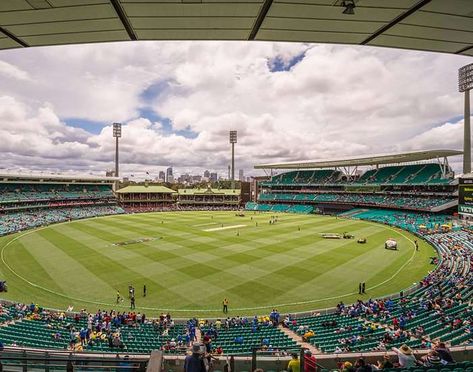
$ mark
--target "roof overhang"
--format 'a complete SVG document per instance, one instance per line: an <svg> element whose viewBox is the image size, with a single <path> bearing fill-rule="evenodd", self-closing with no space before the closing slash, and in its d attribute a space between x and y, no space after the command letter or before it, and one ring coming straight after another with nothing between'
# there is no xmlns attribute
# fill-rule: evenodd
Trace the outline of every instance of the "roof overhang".
<svg viewBox="0 0 473 372"><path fill-rule="evenodd" d="M116 193L121 194L140 194L144 193L155 194L173 194L177 192L173 190L164 186L158 185L129 185L122 188L120 189L115 191Z"/></svg>
<svg viewBox="0 0 473 372"><path fill-rule="evenodd" d="M459 54L473 56L473 1L462 0L353 0L356 6L353 14L344 14L341 0L290 1L286 0L227 0L223 1L205 0L178 0L156 1L112 0L1 0L0 5L0 49L53 45L121 41L148 40L248 40L351 44L387 47Z"/></svg>
<svg viewBox="0 0 473 372"><path fill-rule="evenodd" d="M120 179L117 177L104 177L88 175L72 175L50 174L11 174L5 173L0 175L0 181L6 181L11 182L16 181L23 182L28 181L51 182L93 182L112 183Z"/></svg>
<svg viewBox="0 0 473 372"><path fill-rule="evenodd" d="M376 155L368 157L357 157L334 160L321 160L279 163L260 164L253 167L256 169L307 169L330 168L341 167L364 166L377 165L396 164L429 160L453 156L462 155L463 151L453 150L428 150L424 151L419 151L394 154L388 154Z"/></svg>

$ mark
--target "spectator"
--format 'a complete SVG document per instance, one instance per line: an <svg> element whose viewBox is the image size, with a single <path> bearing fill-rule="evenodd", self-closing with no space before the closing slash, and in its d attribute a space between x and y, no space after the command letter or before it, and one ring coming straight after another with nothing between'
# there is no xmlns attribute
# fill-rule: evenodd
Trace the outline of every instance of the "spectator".
<svg viewBox="0 0 473 372"><path fill-rule="evenodd" d="M450 351L446 346L444 342L438 342L434 347L434 349L438 354L441 360L448 363L455 363L455 361Z"/></svg>
<svg viewBox="0 0 473 372"><path fill-rule="evenodd" d="M407 368L414 367L416 364L416 360L415 356L414 356L411 348L410 348L405 344L403 344L399 349L395 348L391 348L398 356L398 362L399 366L403 368Z"/></svg>
<svg viewBox="0 0 473 372"><path fill-rule="evenodd" d="M372 372L373 370L372 366L371 365L366 363L363 358L359 358L361 359L358 359L355 365L355 371L358 372Z"/></svg>
<svg viewBox="0 0 473 372"><path fill-rule="evenodd" d="M316 372L317 370L316 358L313 356L310 350L305 350L304 355L304 372Z"/></svg>
<svg viewBox="0 0 473 372"><path fill-rule="evenodd" d="M288 372L300 372L300 362L297 354L295 353L292 354L292 359L289 361L288 366L287 368Z"/></svg>
<svg viewBox="0 0 473 372"><path fill-rule="evenodd" d="M354 372L355 370L355 368L353 368L353 364L351 362L347 361L343 363L341 368L341 372Z"/></svg>
<svg viewBox="0 0 473 372"><path fill-rule="evenodd" d="M433 350L431 350L428 354L421 358L421 360L424 366L429 367L433 367L440 366L442 365L441 360L437 351Z"/></svg>
<svg viewBox="0 0 473 372"><path fill-rule="evenodd" d="M394 368L394 366L390 359L389 355L385 355L382 361L380 361L378 360L377 364L377 368L380 370L391 368Z"/></svg>
<svg viewBox="0 0 473 372"><path fill-rule="evenodd" d="M194 343L192 349L192 353L193 354L186 356L184 363L184 372L206 372L205 364L203 358L203 347L198 343Z"/></svg>

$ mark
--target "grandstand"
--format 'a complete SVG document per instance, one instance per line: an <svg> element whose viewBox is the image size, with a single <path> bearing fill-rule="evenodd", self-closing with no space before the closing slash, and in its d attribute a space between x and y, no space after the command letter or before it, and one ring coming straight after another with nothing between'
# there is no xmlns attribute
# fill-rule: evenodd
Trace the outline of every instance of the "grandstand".
<svg viewBox="0 0 473 372"><path fill-rule="evenodd" d="M422 280L413 291L405 296L360 302L352 305L339 304L334 314L300 317L290 327L301 336L309 329L314 331L315 335L309 342L324 352L383 351L406 344L412 348L426 348L428 343L438 340L449 343L453 346L467 344L473 341L473 335L470 328L473 311L469 302L473 297L473 272L471 266L473 255L473 234L466 231L432 234L425 238L437 248L442 261L438 268Z"/></svg>
<svg viewBox="0 0 473 372"><path fill-rule="evenodd" d="M123 213L122 209L118 206L112 188L115 179L85 176L79 177L73 177L57 175L0 175L0 236L18 231L59 222L98 216Z"/></svg>
<svg viewBox="0 0 473 372"><path fill-rule="evenodd" d="M174 195L177 193L173 190L164 186L143 184L145 185L129 185L119 189L116 192L117 197L120 204L126 211L133 212L144 212L149 211L171 209L175 201Z"/></svg>
<svg viewBox="0 0 473 372"><path fill-rule="evenodd" d="M241 190L237 189L213 189L209 187L205 189L195 188L178 189L178 205L180 209L199 208L216 208L220 209L224 208L229 209L235 209L239 207L241 202Z"/></svg>
<svg viewBox="0 0 473 372"><path fill-rule="evenodd" d="M288 171L280 173L260 182L256 188L258 192L257 205L253 203L247 204L247 209L264 211L276 209L282 210L286 204L287 211L293 211L295 205L303 205L323 213L339 212L359 207L382 208L405 210L439 212L449 210L457 206L456 185L453 172L448 163L448 158L462 153L451 150L434 150L417 152L327 161L269 164L256 165L256 169L290 169Z"/></svg>

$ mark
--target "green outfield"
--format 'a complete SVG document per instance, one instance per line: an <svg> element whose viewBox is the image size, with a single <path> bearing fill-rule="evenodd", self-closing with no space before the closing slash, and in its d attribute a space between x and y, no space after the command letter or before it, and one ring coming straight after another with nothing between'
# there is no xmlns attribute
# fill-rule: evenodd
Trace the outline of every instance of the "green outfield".
<svg viewBox="0 0 473 372"><path fill-rule="evenodd" d="M414 236L400 230L372 223L321 216L280 214L278 223L269 224L270 214L245 213L243 217L236 216L234 212L171 212L115 216L91 219L55 225L6 237L0 239L1 260L0 276L8 281L9 292L0 294L4 298L61 309L73 304L75 310L106 308L128 309L127 287L131 282L136 289L136 309L152 315L169 310L175 317L215 317L221 314L221 302L225 296L230 300L230 314L265 314L276 306L281 312L302 311L331 307L341 300L347 303L360 297L356 293L360 281L366 281L367 293L363 298L374 297L397 292L422 278L432 268L428 258L434 254L433 248L421 240L419 252L415 252L413 244ZM355 234L356 240L328 240L321 237L320 233L344 233ZM391 237L397 240L401 248L397 251L384 250L384 241ZM118 289L126 300L117 306L115 302ZM368 244L357 244L356 238L367 237ZM147 297L141 296L144 283L147 287Z"/></svg>

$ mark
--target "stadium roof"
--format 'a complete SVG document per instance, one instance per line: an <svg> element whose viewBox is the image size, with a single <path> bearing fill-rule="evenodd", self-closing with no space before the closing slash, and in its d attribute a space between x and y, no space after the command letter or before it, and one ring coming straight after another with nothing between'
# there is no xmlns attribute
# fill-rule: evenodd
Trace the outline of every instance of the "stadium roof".
<svg viewBox="0 0 473 372"><path fill-rule="evenodd" d="M144 185L130 185L116 191L116 193L160 193L167 194L174 193L177 192L169 188L163 186L153 185L146 186Z"/></svg>
<svg viewBox="0 0 473 372"><path fill-rule="evenodd" d="M367 157L359 157L334 160L320 160L296 162L275 163L254 165L254 169L302 169L327 168L357 166L382 165L422 161L453 156L464 154L462 151L452 150L428 150L426 151L419 151L395 154L386 154Z"/></svg>
<svg viewBox="0 0 473 372"><path fill-rule="evenodd" d="M353 14L343 14L342 0L164 0L157 1L133 0L1 0L0 5L0 49L36 46L134 40L254 40L352 44L389 47L461 54L473 56L473 0L354 0L356 7Z"/></svg>
<svg viewBox="0 0 473 372"><path fill-rule="evenodd" d="M24 182L24 181L57 182L99 182L112 183L120 179L116 177L104 177L89 175L72 175L50 174L10 174L6 173L4 174L0 174L0 181L11 182L15 181L19 181Z"/></svg>
<svg viewBox="0 0 473 372"><path fill-rule="evenodd" d="M203 189L193 188L195 189L179 189L178 191L179 195L240 195L240 189Z"/></svg>

